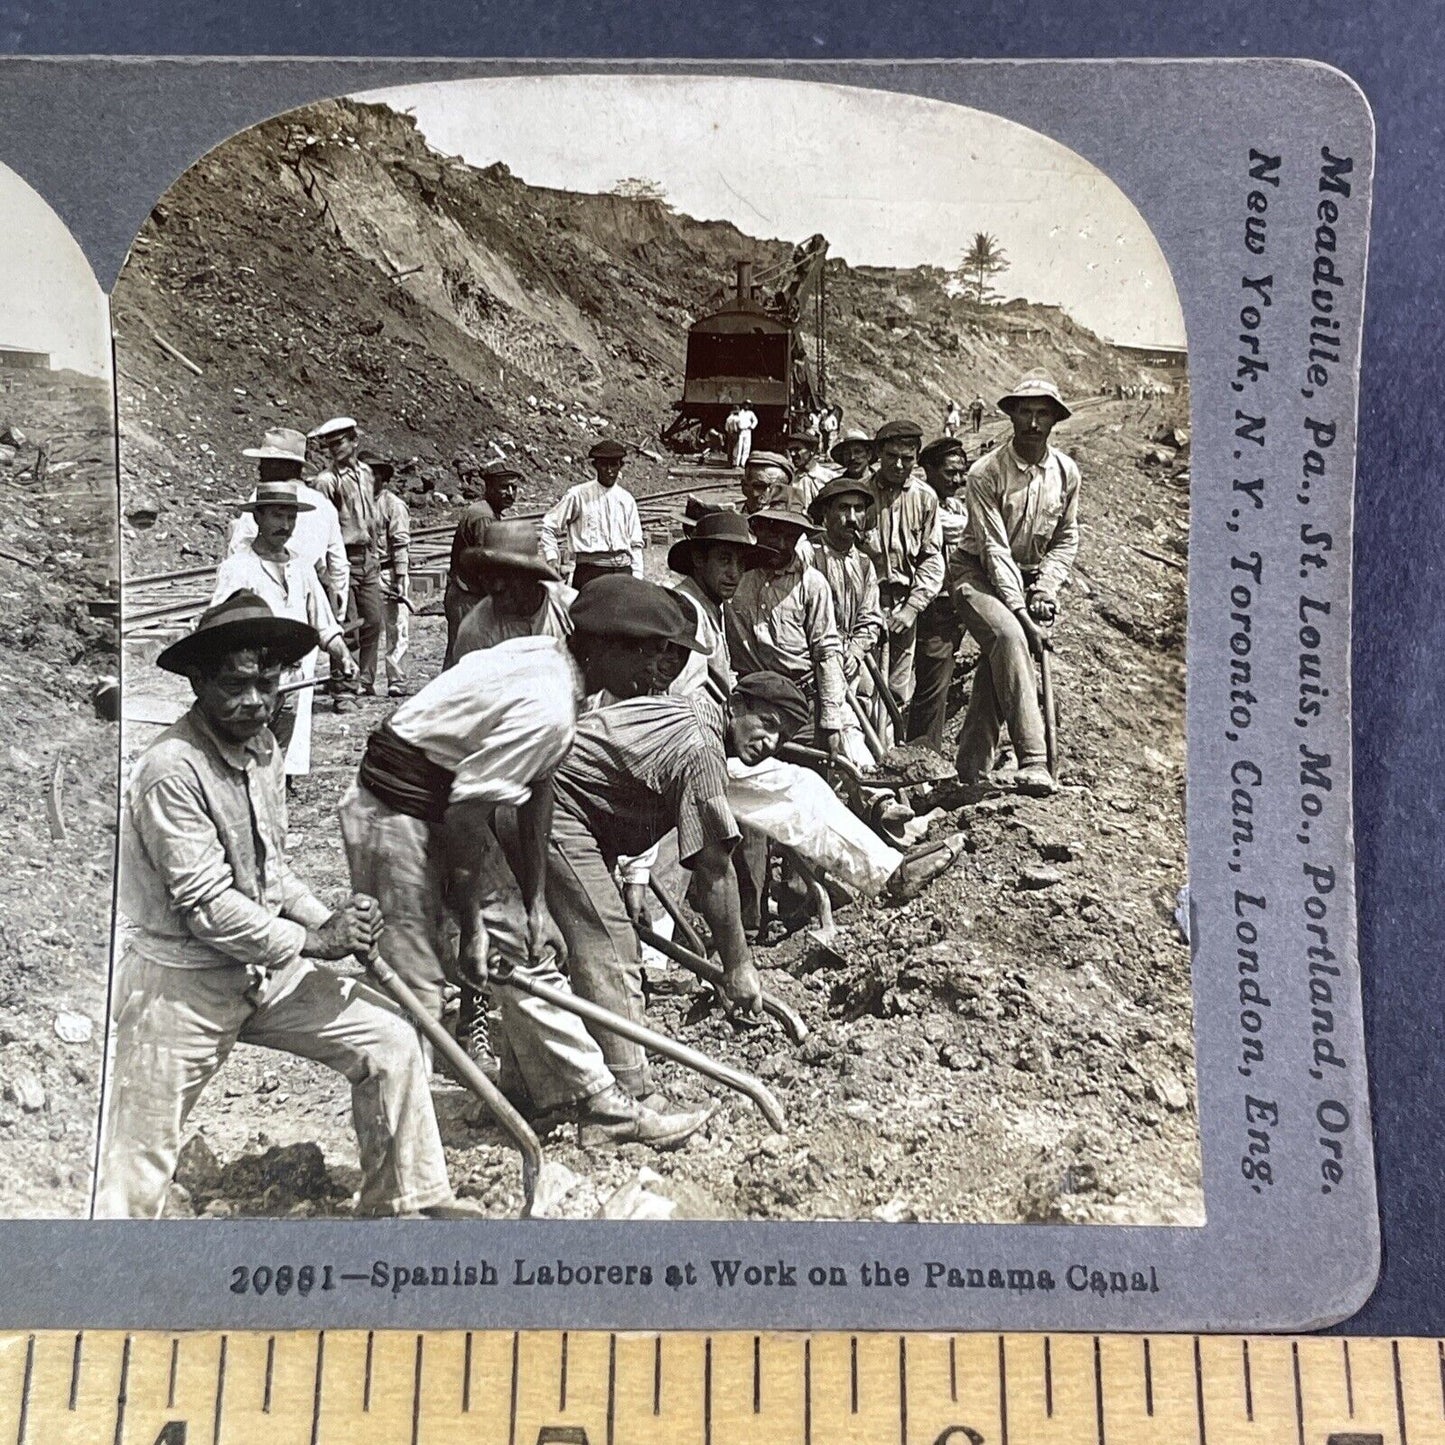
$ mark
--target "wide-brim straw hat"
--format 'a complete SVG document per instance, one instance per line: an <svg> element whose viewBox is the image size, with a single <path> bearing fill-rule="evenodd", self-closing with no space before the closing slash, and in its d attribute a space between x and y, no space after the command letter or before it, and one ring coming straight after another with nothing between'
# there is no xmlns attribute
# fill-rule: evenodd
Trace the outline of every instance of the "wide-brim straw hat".
<svg viewBox="0 0 1445 1445"><path fill-rule="evenodd" d="M238 511L254 513L258 508L267 507L285 508L298 513L316 511L315 505L300 498L299 483L293 481L273 481L259 483L252 498L239 504Z"/></svg>
<svg viewBox="0 0 1445 1445"><path fill-rule="evenodd" d="M157 666L171 673L187 675L205 661L247 648L264 648L274 655L282 666L292 666L319 645L319 633L306 623L275 615L260 596L246 588L233 593L203 614L192 631L163 650L156 660Z"/></svg>
<svg viewBox="0 0 1445 1445"><path fill-rule="evenodd" d="M266 429L260 447L243 449L241 454L247 458L273 460L288 460L302 463L306 462L306 435L299 430L288 428Z"/></svg>
<svg viewBox="0 0 1445 1445"><path fill-rule="evenodd" d="M856 444L866 445L871 455L876 455L876 447L871 434L857 428L850 428L834 443L829 452L830 458L838 464L843 465L842 450Z"/></svg>
<svg viewBox="0 0 1445 1445"><path fill-rule="evenodd" d="M873 488L863 481L845 477L838 477L828 482L811 501L808 508L808 515L815 522L821 522L828 503L838 496L847 495L857 495L863 497L869 506L877 505L877 495Z"/></svg>
<svg viewBox="0 0 1445 1445"><path fill-rule="evenodd" d="M666 564L675 573L691 577L698 546L713 543L728 543L745 549L744 568L750 570L757 567L775 565L779 559L777 553L759 543L751 531L747 518L732 510L721 510L703 515L691 524L689 533L670 548Z"/></svg>
<svg viewBox="0 0 1445 1445"><path fill-rule="evenodd" d="M1069 418L1073 413L1061 396L1057 384L1049 372L1042 369L1035 369L1024 374L1009 393L999 399L997 405L999 410L1011 415L1015 405L1022 400L1043 397L1054 403L1060 420Z"/></svg>

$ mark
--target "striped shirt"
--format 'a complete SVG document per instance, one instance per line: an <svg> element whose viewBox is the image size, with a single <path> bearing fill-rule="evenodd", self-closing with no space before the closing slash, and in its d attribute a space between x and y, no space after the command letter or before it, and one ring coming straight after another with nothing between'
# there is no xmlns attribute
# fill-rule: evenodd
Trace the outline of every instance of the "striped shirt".
<svg viewBox="0 0 1445 1445"><path fill-rule="evenodd" d="M855 546L845 553L835 550L825 539L814 547L813 564L826 578L832 591L838 627L844 647L843 662L845 677L851 682L863 674L859 691L871 693L871 681L863 670L863 657L875 652L884 627L876 570L871 560Z"/></svg>
<svg viewBox="0 0 1445 1445"><path fill-rule="evenodd" d="M703 691L684 696L646 696L615 702L581 716L573 746L555 777L556 806L584 824L608 858L635 857L646 852L675 826L678 832L680 861L686 866L709 844L734 845L741 836L728 802L723 710Z"/></svg>

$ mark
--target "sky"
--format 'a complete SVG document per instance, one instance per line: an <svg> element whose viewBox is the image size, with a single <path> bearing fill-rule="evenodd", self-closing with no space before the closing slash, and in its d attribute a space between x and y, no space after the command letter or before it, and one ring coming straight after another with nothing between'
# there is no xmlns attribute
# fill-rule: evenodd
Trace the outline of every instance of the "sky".
<svg viewBox="0 0 1445 1445"><path fill-rule="evenodd" d="M371 92L359 98L411 111L432 148L482 167L499 160L530 184L588 192L608 191L624 176L657 181L677 210L696 218L729 220L750 236L798 241L819 230L850 264L954 267L977 231L995 234L1012 265L993 282L1002 296L1057 304L1110 342L1183 345L1184 323L1167 263L1144 220L1114 182L1071 150L1032 130L985 112L922 98L813 82L731 77L586 75L451 81Z"/></svg>
<svg viewBox="0 0 1445 1445"><path fill-rule="evenodd" d="M0 345L49 352L54 368L70 368L95 376L109 376L110 344L108 304L78 243L44 199L13 171L0 164L0 214L6 219L0 229Z"/></svg>

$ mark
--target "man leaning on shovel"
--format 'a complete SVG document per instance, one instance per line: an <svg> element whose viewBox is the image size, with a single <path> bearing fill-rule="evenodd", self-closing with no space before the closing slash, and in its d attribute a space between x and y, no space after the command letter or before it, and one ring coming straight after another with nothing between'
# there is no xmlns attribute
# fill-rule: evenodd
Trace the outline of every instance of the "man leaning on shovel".
<svg viewBox="0 0 1445 1445"><path fill-rule="evenodd" d="M1047 797L1058 786L1048 767L1044 721L1038 699L1032 659L1052 647L1049 632L1056 618L1058 591L1069 578L1078 548L1079 468L1073 459L1048 443L1053 426L1072 415L1048 371L1032 370L997 405L1012 421L1013 437L971 467L966 488L968 526L963 541L951 554L947 585L959 617L982 651L959 741L957 764L960 782L969 787L987 787L1002 724L1007 724L1018 767L1015 786L1024 793Z"/></svg>
<svg viewBox="0 0 1445 1445"><path fill-rule="evenodd" d="M120 818L118 908L131 928L113 977L111 1066L94 1213L101 1218L158 1218L164 1206L190 1111L237 1041L272 1048L327 1064L350 1082L362 1177L358 1209L365 1214L479 1218L481 1209L453 1196L416 1030L366 982L318 967L317 961L369 955L382 931L376 900L353 894L340 909L330 910L291 870L284 853L287 828L281 751L268 729L283 671L317 646L317 632L304 622L276 616L258 595L240 589L204 614L193 631L160 653L158 666L188 678L196 699L189 711L141 754L125 791Z"/></svg>

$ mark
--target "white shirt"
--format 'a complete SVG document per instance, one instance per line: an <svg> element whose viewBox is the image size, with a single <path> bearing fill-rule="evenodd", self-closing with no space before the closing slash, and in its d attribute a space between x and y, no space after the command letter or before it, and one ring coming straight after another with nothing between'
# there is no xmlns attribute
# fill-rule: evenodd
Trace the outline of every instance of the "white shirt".
<svg viewBox="0 0 1445 1445"><path fill-rule="evenodd" d="M324 573L332 595L344 597L348 593L350 571L336 508L324 495L303 483L297 483L300 500L308 503L316 510L297 514L295 529L286 547L290 554ZM231 526L227 551L233 554L248 546L258 533L253 513L243 512ZM256 494L253 488L249 500L254 502Z"/></svg>
<svg viewBox="0 0 1445 1445"><path fill-rule="evenodd" d="M633 575L643 577L644 540L636 500L619 482L604 488L596 479L571 487L556 506L541 520L541 556L555 567L561 564L561 539L565 536L575 557L601 554L615 556L631 554Z"/></svg>
<svg viewBox="0 0 1445 1445"><path fill-rule="evenodd" d="M532 783L554 772L572 745L577 713L574 668L562 644L550 637L523 637L467 654L398 708L388 721L392 731L454 775L449 802L476 801L519 806L530 800Z"/></svg>
<svg viewBox="0 0 1445 1445"><path fill-rule="evenodd" d="M318 631L321 647L327 647L341 632L314 565L290 555L283 564L260 558L249 545L226 557L218 569L212 607L238 590L249 589L262 598L276 615L309 624Z"/></svg>

